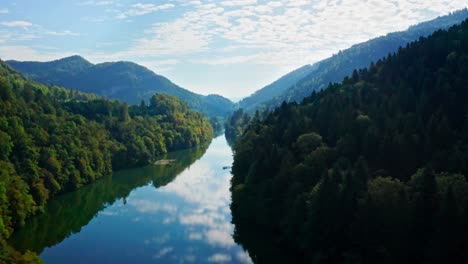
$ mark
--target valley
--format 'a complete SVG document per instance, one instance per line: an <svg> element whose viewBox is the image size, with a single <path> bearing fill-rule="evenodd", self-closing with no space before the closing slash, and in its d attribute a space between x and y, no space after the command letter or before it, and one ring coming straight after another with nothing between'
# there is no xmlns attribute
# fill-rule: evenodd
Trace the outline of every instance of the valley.
<svg viewBox="0 0 468 264"><path fill-rule="evenodd" d="M111 1L62 2L54 6L49 2L27 4L22 1L0 5L0 264L23 263L346 263L468 263L468 9L463 1L436 0L432 3L408 1L385 2L348 0L342 1L165 1L158 3ZM48 16L62 23L51 25Z"/></svg>

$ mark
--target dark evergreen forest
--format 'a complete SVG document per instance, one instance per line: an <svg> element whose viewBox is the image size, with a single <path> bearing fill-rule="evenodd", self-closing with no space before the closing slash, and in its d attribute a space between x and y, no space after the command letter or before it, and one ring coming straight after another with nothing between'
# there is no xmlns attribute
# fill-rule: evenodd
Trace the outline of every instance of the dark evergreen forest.
<svg viewBox="0 0 468 264"><path fill-rule="evenodd" d="M432 35L412 43L363 69L356 70L340 84L330 84L328 88L304 99L302 103L284 103L264 118L254 118L235 145L232 186L232 210L238 242L243 243L257 262L266 264L264 256L241 240L246 228L267 230L273 237L268 239L299 256L299 262L316 263L468 263L468 20L445 31L439 30Z"/></svg>

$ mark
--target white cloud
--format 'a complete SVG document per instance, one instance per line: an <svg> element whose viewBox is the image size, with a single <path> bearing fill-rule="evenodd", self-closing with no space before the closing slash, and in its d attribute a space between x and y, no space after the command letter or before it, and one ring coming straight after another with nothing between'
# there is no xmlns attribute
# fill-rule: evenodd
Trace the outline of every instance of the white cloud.
<svg viewBox="0 0 468 264"><path fill-rule="evenodd" d="M208 262L219 263L221 263L230 262L232 258L231 257L230 255L218 253L213 255L208 258Z"/></svg>
<svg viewBox="0 0 468 264"><path fill-rule="evenodd" d="M8 27L30 27L34 25L31 22L19 20L17 21L10 21L0 22L0 26L1 25Z"/></svg>
<svg viewBox="0 0 468 264"><path fill-rule="evenodd" d="M211 51L208 57L198 59L198 63L211 65L248 63L273 65L292 68L323 59L342 49L347 48L354 44L394 31L403 30L413 24L433 18L437 14L442 15L467 5L462 0L414 1L397 0L393 3L376 0L363 1L357 0L336 0L325 1L303 0L291 0L258 2L254 0L221 1L220 6L229 7L225 10L212 1L197 4L196 8L185 13L171 22L160 24L155 24L151 30L147 32L149 36L139 40L131 50L156 56L161 52L165 55L171 54L178 55ZM248 54L231 54L218 45L218 41L227 41L231 45L253 51ZM165 36L168 31L180 36L176 42L169 34ZM187 39L192 45L184 45L183 39ZM171 43L168 48L162 43Z"/></svg>
<svg viewBox="0 0 468 264"><path fill-rule="evenodd" d="M253 263L248 253L249 252L242 251L238 251L238 254L237 252L236 257L239 262L240 263L244 263L249 264Z"/></svg>
<svg viewBox="0 0 468 264"><path fill-rule="evenodd" d="M114 3L113 1L99 1L95 3L95 5L100 6L110 5Z"/></svg>
<svg viewBox="0 0 468 264"><path fill-rule="evenodd" d="M153 25L153 28L147 31L147 37L142 38L137 40L135 45L129 50L130 53L138 56L157 55L182 54L196 52L208 48L210 37L199 33L193 26L188 24L184 21L180 21L173 23L158 23Z"/></svg>
<svg viewBox="0 0 468 264"><path fill-rule="evenodd" d="M278 1L277 1L271 1L267 3L268 6L273 7L280 7L284 5L280 2Z"/></svg>
<svg viewBox="0 0 468 264"><path fill-rule="evenodd" d="M51 51L53 52L48 51L46 52L35 49L28 46L20 45L7 45L3 46L0 46L0 56L3 60L7 60L11 59L23 61L32 61L30 60L39 61L45 61L56 60L54 59L70 56L78 53L74 52L63 52Z"/></svg>
<svg viewBox="0 0 468 264"><path fill-rule="evenodd" d="M229 248L235 245L235 243L232 237L232 230L229 225L227 229L213 229L209 230L206 234L207 241L212 245L215 245L224 247Z"/></svg>
<svg viewBox="0 0 468 264"><path fill-rule="evenodd" d="M202 3L201 1L195 0L196 1L191 1L187 2L183 1L186 2L181 4L183 5L201 5Z"/></svg>
<svg viewBox="0 0 468 264"><path fill-rule="evenodd" d="M114 4L115 1L106 0L104 1L92 1L78 2L77 5L82 6L105 6Z"/></svg>
<svg viewBox="0 0 468 264"><path fill-rule="evenodd" d="M173 214L177 212L177 207L174 206L169 204L160 204L160 203L148 200L136 199L132 199L128 201L128 204L132 206L138 211L142 213L150 213L165 212L171 214Z"/></svg>
<svg viewBox="0 0 468 264"><path fill-rule="evenodd" d="M5 14L9 13L9 9L5 8L0 8L0 14Z"/></svg>
<svg viewBox="0 0 468 264"><path fill-rule="evenodd" d="M287 3L287 6L290 6L295 7L307 5L312 3L311 2L310 0L292 0Z"/></svg>
<svg viewBox="0 0 468 264"><path fill-rule="evenodd" d="M46 33L47 35L60 36L80 36L80 34L78 33L73 32L69 30L67 30L59 32L55 31L47 31Z"/></svg>
<svg viewBox="0 0 468 264"><path fill-rule="evenodd" d="M170 4L168 3L160 5L138 3L131 6L133 7L126 11L120 13L115 17L118 19L125 19L129 17L146 15L147 14L162 10L173 8L176 6L174 4Z"/></svg>
<svg viewBox="0 0 468 264"><path fill-rule="evenodd" d="M257 0L232 0L230 1L223 1L222 0L221 5L226 6L241 6L252 5L257 3Z"/></svg>

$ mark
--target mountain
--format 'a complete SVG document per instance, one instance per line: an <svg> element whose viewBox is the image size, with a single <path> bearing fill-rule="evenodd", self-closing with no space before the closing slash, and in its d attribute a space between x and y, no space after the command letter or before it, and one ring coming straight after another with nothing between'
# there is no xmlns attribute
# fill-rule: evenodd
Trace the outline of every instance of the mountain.
<svg viewBox="0 0 468 264"><path fill-rule="evenodd" d="M178 86L163 76L159 75L144 67L135 63L122 61L93 64L78 55L48 62L34 62L6 61L9 65L29 78L42 83L59 85L65 87L89 93L92 93L112 99L117 99L130 104L139 104L142 99L148 101L151 96L156 93L163 93L175 96L188 103L191 108L202 112L208 116L219 116L224 117L229 115L232 111L234 106L232 102L228 99L218 95L203 96L192 92Z"/></svg>
<svg viewBox="0 0 468 264"><path fill-rule="evenodd" d="M468 9L463 9L441 17L409 27L406 31L391 33L384 36L373 39L366 42L354 45L350 48L340 52L327 59L318 62L312 65L302 67L284 76L274 83L259 90L250 96L239 102L239 106L251 112L259 108L273 108L278 106L284 101L290 102L293 101L299 102L313 92L327 87L330 82L339 82L346 76L351 74L354 69L362 68L389 54L397 51L399 47L404 47L410 42L418 39L423 36L427 36L439 29L445 29L453 25L461 23L464 19L468 18Z"/></svg>
<svg viewBox="0 0 468 264"><path fill-rule="evenodd" d="M247 240L258 232L257 241L271 241L300 259L294 263L468 263L468 20L447 30L439 30L426 38L422 38L362 69L356 70L340 84L331 84L325 89L315 92L300 103L283 103L264 118L254 118L234 147L233 177L231 181L232 199L231 208L236 229L234 236L258 263L276 263L275 251L265 249L263 243L255 245ZM262 232L274 237L263 236Z"/></svg>
<svg viewBox="0 0 468 264"><path fill-rule="evenodd" d="M316 65L306 65L293 71L282 77L276 81L265 87L257 91L253 94L245 98L239 102L239 106L247 112L251 112L253 110L259 105L271 99L280 95L292 86L305 77L310 73L317 68Z"/></svg>
<svg viewBox="0 0 468 264"><path fill-rule="evenodd" d="M26 252L24 256L7 246L6 241L10 235L24 225L26 219L42 211L50 199L58 195L75 190L111 174L113 170L136 166L148 165L167 152L193 147L212 140L213 130L208 119L200 112L190 110L186 103L173 96L162 94L156 94L151 97L149 104L129 106L116 100L105 99L60 87L44 85L26 78L0 60L0 263L32 263L20 259L24 258L36 258L33 254ZM53 68L59 71L67 67ZM74 66L83 64L73 62Z"/></svg>

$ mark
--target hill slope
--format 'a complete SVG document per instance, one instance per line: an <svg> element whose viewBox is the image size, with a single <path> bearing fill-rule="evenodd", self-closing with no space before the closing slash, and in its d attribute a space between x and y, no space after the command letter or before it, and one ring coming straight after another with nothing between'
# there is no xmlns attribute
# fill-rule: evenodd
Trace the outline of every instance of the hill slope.
<svg viewBox="0 0 468 264"><path fill-rule="evenodd" d="M265 87L257 91L253 94L243 99L239 103L239 107L244 109L246 112L250 112L263 103L284 93L288 89L294 85L300 80L310 74L313 70L317 69L317 66L306 65L302 67L293 71L282 77L276 81Z"/></svg>
<svg viewBox="0 0 468 264"><path fill-rule="evenodd" d="M212 139L213 131L208 120L201 113L190 110L186 104L173 96L158 94L152 96L149 105L129 106L125 103L104 99L59 87L45 85L26 79L0 60L0 263L30 263L21 261L22 256L7 246L5 241L13 231L21 227L27 218L42 211L46 203L54 196L74 190L108 175L115 169L149 164L158 156L169 151L192 147ZM36 258L28 253L23 258Z"/></svg>
<svg viewBox="0 0 468 264"><path fill-rule="evenodd" d="M47 62L29 62L7 61L8 64L26 76L41 83L54 84L81 91L100 95L112 99L117 99L132 104L139 104L143 98L146 102L154 93L163 93L175 96L188 103L191 108L202 112L208 116L227 116L233 111L233 103L229 100L221 96L205 96L194 93L178 86L163 76L159 75L140 65L130 62L107 62L94 65L83 58L79 56L72 56L63 59Z"/></svg>
<svg viewBox="0 0 468 264"><path fill-rule="evenodd" d="M438 31L428 38L422 38L382 60L345 78L342 84L335 84L304 99L302 103L284 103L265 118L253 120L235 146L232 185L232 213L237 232L237 241L242 243L243 233L252 236L243 226L259 230L257 224L276 237L268 240L286 245L294 255L302 257L304 263L468 263L468 25L467 21L446 31ZM272 254L259 255L260 246L253 245L248 251L261 263L272 263L266 260Z"/></svg>
<svg viewBox="0 0 468 264"><path fill-rule="evenodd" d="M305 97L309 96L313 91L317 91L326 87L331 82L339 82L346 76L351 74L353 69L365 67L390 53L396 52L400 46L404 47L408 43L417 39L422 36L427 36L435 31L439 29L445 29L453 25L458 24L468 17L468 10L464 9L445 16L439 17L430 21L421 23L411 27L406 31L391 33L385 36L373 39L363 43L355 45L311 66L305 66L287 75L270 85L261 89L252 95L239 102L239 106L250 112L258 108L273 108L278 106L284 101L290 102L293 101L299 102ZM274 85L276 91L281 92L271 92Z"/></svg>

